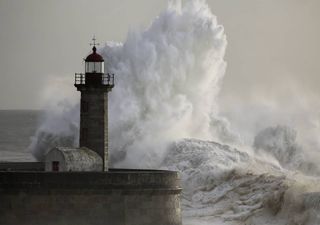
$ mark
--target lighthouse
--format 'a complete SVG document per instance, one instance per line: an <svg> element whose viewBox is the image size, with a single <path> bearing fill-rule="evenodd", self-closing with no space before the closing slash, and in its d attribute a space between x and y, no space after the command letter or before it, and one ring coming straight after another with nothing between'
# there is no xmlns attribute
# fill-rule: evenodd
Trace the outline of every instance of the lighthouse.
<svg viewBox="0 0 320 225"><path fill-rule="evenodd" d="M93 38L93 43L92 53L85 58L85 73L76 73L74 86L81 92L80 109L80 136L79 147L85 147L94 151L103 158L103 171L108 171L108 94L114 86L114 74L105 73L104 60L102 56L97 53L96 45L98 45L95 38Z"/></svg>
<svg viewBox="0 0 320 225"><path fill-rule="evenodd" d="M105 73L103 57L97 53L95 39L93 39L92 53L85 58L85 72L75 74L75 86L81 94L80 119L80 147L66 146L57 146L48 151L43 162L7 163L0 165L0 224L20 225L49 224L80 224L99 225L103 224L124 225L182 225L181 219L180 198L181 191L179 174L175 171L132 169L126 169L108 168L108 94L114 86L114 75ZM26 202L29 204L16 204L20 202ZM15 206L13 207L1 207L3 206Z"/></svg>

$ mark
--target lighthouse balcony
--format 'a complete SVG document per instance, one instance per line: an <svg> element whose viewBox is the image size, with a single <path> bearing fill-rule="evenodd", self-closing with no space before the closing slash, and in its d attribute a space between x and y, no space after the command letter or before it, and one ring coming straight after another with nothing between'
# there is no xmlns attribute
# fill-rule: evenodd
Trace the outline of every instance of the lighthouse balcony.
<svg viewBox="0 0 320 225"><path fill-rule="evenodd" d="M90 87L105 88L103 87L109 88L113 88L114 86L114 74L108 74L110 73L105 74L89 73L76 73L75 76L75 81L74 85L78 88L85 87Z"/></svg>

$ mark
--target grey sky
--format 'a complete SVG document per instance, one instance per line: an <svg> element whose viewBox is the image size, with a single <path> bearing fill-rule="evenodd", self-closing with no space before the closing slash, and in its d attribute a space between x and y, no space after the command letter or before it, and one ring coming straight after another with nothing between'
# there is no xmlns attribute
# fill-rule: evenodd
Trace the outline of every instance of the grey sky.
<svg viewBox="0 0 320 225"><path fill-rule="evenodd" d="M41 108L42 104L39 100L44 85L50 76L73 76L74 72L79 72L83 70L82 59L90 50L88 44L93 33L97 35L99 42L108 40L123 41L129 29L142 28L148 25L158 13L166 7L166 0L96 0L92 1L78 0L0 0L0 109L36 109ZM320 8L319 0L208 0L209 5L221 24L225 27L228 43L226 59L228 66L220 97L226 111L231 110L235 102L239 104L251 104L262 99L280 104L285 104L297 96L304 96L303 100L311 103L320 98L320 66L318 55L320 51L320 16L318 12Z"/></svg>

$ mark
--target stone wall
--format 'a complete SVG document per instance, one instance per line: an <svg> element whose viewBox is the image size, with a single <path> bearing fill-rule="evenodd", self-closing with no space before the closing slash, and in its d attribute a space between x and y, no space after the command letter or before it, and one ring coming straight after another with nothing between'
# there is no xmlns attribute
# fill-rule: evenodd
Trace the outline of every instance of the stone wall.
<svg viewBox="0 0 320 225"><path fill-rule="evenodd" d="M80 117L80 147L86 147L98 153L105 161L103 162L108 162L108 94L106 89L93 88L89 89L81 91ZM108 167L106 164L106 168Z"/></svg>
<svg viewBox="0 0 320 225"><path fill-rule="evenodd" d="M45 167L45 163L43 162L0 162L0 171L44 171Z"/></svg>
<svg viewBox="0 0 320 225"><path fill-rule="evenodd" d="M180 196L181 191L179 178L176 172L164 171L118 170L112 170L111 172L105 173L92 172L62 173L30 172L0 172L0 225L61 225L132 225L181 225Z"/></svg>

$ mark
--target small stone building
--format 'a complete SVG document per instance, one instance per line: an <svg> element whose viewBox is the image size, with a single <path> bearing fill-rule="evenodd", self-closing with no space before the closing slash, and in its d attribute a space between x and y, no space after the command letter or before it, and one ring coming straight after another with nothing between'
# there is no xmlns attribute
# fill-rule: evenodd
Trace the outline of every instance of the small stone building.
<svg viewBox="0 0 320 225"><path fill-rule="evenodd" d="M103 161L101 157L95 152L85 147L78 148L60 147L55 147L46 154L45 161L45 170L48 171L78 171L103 171Z"/></svg>

